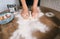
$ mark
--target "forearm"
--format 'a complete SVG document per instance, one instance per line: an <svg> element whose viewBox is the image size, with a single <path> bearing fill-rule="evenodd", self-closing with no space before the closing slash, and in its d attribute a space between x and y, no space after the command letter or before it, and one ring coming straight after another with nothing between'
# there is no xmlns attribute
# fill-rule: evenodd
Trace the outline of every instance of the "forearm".
<svg viewBox="0 0 60 39"><path fill-rule="evenodd" d="M25 0L21 0L22 5L23 9L28 9L27 4L26 6L26 1Z"/></svg>
<svg viewBox="0 0 60 39"><path fill-rule="evenodd" d="M33 6L34 8L38 6L38 0L34 0Z"/></svg>

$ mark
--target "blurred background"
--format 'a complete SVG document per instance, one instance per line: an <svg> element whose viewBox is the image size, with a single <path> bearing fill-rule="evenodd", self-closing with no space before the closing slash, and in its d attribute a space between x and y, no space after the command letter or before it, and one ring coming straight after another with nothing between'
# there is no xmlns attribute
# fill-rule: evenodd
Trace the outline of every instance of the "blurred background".
<svg viewBox="0 0 60 39"><path fill-rule="evenodd" d="M41 6L43 6L54 9L58 11L60 11L60 0L41 0ZM15 5L19 6L19 0L0 0L0 12L1 12L7 9L7 4L17 4Z"/></svg>

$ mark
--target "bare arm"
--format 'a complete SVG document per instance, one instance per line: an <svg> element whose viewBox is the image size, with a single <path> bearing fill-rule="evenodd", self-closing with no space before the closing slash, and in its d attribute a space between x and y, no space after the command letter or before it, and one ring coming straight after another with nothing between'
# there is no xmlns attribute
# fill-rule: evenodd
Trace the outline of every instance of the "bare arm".
<svg viewBox="0 0 60 39"><path fill-rule="evenodd" d="M21 0L22 6L24 10L29 8L27 6L27 5L25 0Z"/></svg>
<svg viewBox="0 0 60 39"><path fill-rule="evenodd" d="M34 0L33 6L34 8L37 7L38 3L38 0Z"/></svg>

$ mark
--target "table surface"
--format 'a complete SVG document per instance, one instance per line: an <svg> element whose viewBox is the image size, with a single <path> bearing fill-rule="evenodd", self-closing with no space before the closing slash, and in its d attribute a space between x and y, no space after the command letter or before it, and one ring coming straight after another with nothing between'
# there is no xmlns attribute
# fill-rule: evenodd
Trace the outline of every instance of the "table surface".
<svg viewBox="0 0 60 39"><path fill-rule="evenodd" d="M51 12L55 14L58 19L60 19L60 11L57 11L53 9L41 6L41 11L45 13L47 12Z"/></svg>
<svg viewBox="0 0 60 39"><path fill-rule="evenodd" d="M54 13L59 20L60 18L60 12L49 8L41 6L40 8L43 13L50 12ZM8 12L8 10L4 11L2 12ZM51 19L48 18L48 20L52 20ZM42 18L43 19L45 16L42 17ZM52 22L53 22L54 21L52 21ZM45 23L46 23L46 22L45 21ZM58 25L57 24L57 26L58 26ZM8 25L8 27L9 27L9 26Z"/></svg>

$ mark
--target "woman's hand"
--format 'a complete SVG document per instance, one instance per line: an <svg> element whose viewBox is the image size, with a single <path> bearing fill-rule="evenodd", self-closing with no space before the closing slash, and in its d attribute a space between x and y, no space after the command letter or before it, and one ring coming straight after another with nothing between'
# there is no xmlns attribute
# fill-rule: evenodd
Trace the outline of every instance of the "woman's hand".
<svg viewBox="0 0 60 39"><path fill-rule="evenodd" d="M27 10L22 10L21 15L24 19L28 19L29 17L29 11Z"/></svg>

